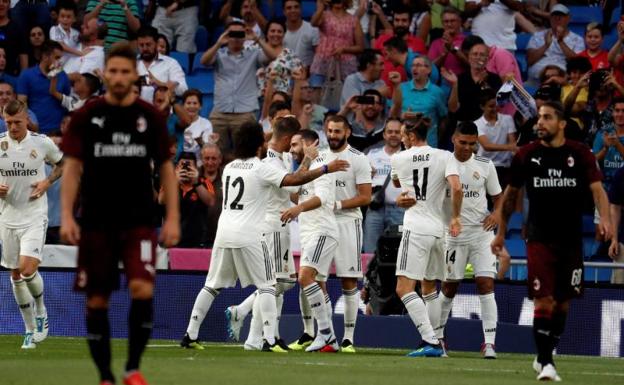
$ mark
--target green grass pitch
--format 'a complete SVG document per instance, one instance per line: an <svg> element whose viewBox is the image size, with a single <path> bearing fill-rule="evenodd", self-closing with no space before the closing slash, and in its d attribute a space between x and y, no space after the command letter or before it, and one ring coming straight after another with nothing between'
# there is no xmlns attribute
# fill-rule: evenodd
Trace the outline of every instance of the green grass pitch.
<svg viewBox="0 0 624 385"><path fill-rule="evenodd" d="M176 341L152 341L143 359L142 370L150 385L181 385L210 384L225 385L252 384L273 385L330 384L385 385L417 383L422 384L520 384L535 383L535 375L531 368L532 356L519 354L500 354L496 361L482 360L478 353L450 352L451 358L411 358L403 356L408 351L367 349L360 348L356 355L309 353L295 353L281 354L243 351L241 345L219 344L208 344L204 351L178 349ZM80 385L99 384L84 338L50 338L31 351L21 351L21 336L0 336L0 384L7 385ZM572 356L556 356L558 371L566 384L624 384L624 361L620 359ZM126 340L113 340L114 369L120 381L126 350Z"/></svg>

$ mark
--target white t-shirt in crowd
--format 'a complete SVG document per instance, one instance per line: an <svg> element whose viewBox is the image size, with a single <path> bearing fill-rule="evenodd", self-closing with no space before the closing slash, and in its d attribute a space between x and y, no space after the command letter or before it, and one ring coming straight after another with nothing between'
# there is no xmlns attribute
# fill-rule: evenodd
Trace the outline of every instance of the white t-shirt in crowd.
<svg viewBox="0 0 624 385"><path fill-rule="evenodd" d="M515 22L514 11L509 8L498 0L496 0L489 5L482 8L472 22L472 34L480 36L488 46L494 46L510 50L516 50L516 45ZM467 0L467 2L479 3L481 0Z"/></svg>
<svg viewBox="0 0 624 385"><path fill-rule="evenodd" d="M486 136L491 143L496 144L508 144L508 135L516 132L515 124L512 116L498 113L497 120L494 124L489 123L483 116L475 121L478 131L478 136ZM480 146L477 153L479 156L491 159L496 167L510 167L513 154L509 151L486 151Z"/></svg>
<svg viewBox="0 0 624 385"><path fill-rule="evenodd" d="M306 66L310 66L312 63L315 51L315 47L319 44L320 37L319 36L319 30L306 21L303 21L301 27L296 31L286 30L283 41L284 47L290 49L302 62Z"/></svg>
<svg viewBox="0 0 624 385"><path fill-rule="evenodd" d="M392 170L391 159L392 155L387 153L385 147L372 148L367 155L372 167L375 172L372 181L372 186L382 186L386 180L387 177L391 175L391 168ZM397 199L401 192L401 189L394 186L390 179L385 190L385 204L395 204Z"/></svg>
<svg viewBox="0 0 624 385"><path fill-rule="evenodd" d="M201 148L197 142L200 137L203 143L210 143L210 136L213 132L213 127L211 123L208 119L199 116L197 120L190 124L184 131L183 136L184 138L183 151L195 153L198 165L201 165L201 155L200 157Z"/></svg>

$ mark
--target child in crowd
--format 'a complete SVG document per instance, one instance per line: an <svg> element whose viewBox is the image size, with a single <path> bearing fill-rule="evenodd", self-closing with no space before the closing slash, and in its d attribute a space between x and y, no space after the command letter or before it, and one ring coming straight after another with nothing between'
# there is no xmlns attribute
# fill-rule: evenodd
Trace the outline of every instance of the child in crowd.
<svg viewBox="0 0 624 385"><path fill-rule="evenodd" d="M77 10L76 5L72 2L61 2L58 8L58 24L51 27L49 34L50 39L59 42L63 48L64 54L62 61L64 63L71 55L80 56L84 54L80 49L80 43L79 38L80 32L76 29L72 27L76 21L76 16Z"/></svg>
<svg viewBox="0 0 624 385"><path fill-rule="evenodd" d="M72 95L67 95L60 93L57 89L57 76L59 72L55 71L52 71L49 91L52 96L61 102L62 106L70 112L78 109L81 107L91 98L98 95L101 87L100 79L97 76L90 73L84 73L73 83L72 90Z"/></svg>

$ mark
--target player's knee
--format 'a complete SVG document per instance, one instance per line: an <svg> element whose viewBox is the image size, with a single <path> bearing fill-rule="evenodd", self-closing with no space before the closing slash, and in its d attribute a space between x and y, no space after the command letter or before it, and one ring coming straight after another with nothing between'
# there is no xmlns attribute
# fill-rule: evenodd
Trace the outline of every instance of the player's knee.
<svg viewBox="0 0 624 385"><path fill-rule="evenodd" d="M494 291L494 279L485 277L478 277L476 280L477 290L478 294L483 295L488 294Z"/></svg>
<svg viewBox="0 0 624 385"><path fill-rule="evenodd" d="M421 288L423 295L427 295L437 291L436 281L422 280L421 283Z"/></svg>
<svg viewBox="0 0 624 385"><path fill-rule="evenodd" d="M357 287L357 278L342 278L342 288L346 290L351 290Z"/></svg>
<svg viewBox="0 0 624 385"><path fill-rule="evenodd" d="M132 299L141 299L139 300L149 299L153 297L153 283L141 280L134 280L130 281L128 287L129 287L130 295Z"/></svg>
<svg viewBox="0 0 624 385"><path fill-rule="evenodd" d="M441 290L445 297L450 298L454 298L457 292L459 284L459 282L444 282L442 286Z"/></svg>
<svg viewBox="0 0 624 385"><path fill-rule="evenodd" d="M15 270L11 270L11 276L12 280L17 281L19 281L21 279L21 275L19 269L13 269Z"/></svg>
<svg viewBox="0 0 624 385"><path fill-rule="evenodd" d="M97 295L92 295L94 296L89 296L87 299L87 307L90 309L104 309L108 308L108 298L103 296Z"/></svg>
<svg viewBox="0 0 624 385"><path fill-rule="evenodd" d="M305 287L313 283L315 278L314 270L306 268L302 268L300 271L298 281L301 286L301 287Z"/></svg>
<svg viewBox="0 0 624 385"><path fill-rule="evenodd" d="M549 313L552 313L555 308L555 304L556 304L553 298L553 297L548 297L535 298L534 301L534 307L536 311L545 311Z"/></svg>

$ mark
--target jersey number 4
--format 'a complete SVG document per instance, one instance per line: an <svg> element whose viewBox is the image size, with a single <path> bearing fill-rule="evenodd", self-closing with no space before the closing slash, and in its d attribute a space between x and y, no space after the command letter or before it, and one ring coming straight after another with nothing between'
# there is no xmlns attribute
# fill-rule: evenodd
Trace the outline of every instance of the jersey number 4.
<svg viewBox="0 0 624 385"><path fill-rule="evenodd" d="M415 193L416 200L420 200L425 201L427 193L428 175L429 169L430 168L426 167L422 169L422 180L419 179L419 169L413 169L413 182Z"/></svg>
<svg viewBox="0 0 624 385"><path fill-rule="evenodd" d="M243 210L244 206L245 205L239 204L244 192L244 181L242 177L238 177L233 180L232 185L231 183L232 188L236 188L238 185L238 193L234 199L229 205L230 210ZM224 210L228 208L228 201L230 185L230 176L227 176L226 180L225 195L223 205Z"/></svg>

